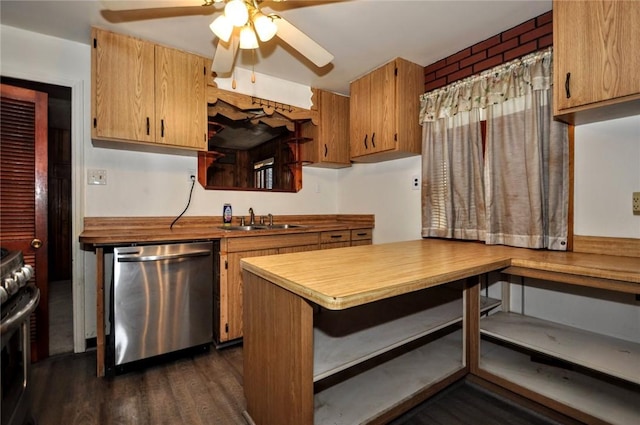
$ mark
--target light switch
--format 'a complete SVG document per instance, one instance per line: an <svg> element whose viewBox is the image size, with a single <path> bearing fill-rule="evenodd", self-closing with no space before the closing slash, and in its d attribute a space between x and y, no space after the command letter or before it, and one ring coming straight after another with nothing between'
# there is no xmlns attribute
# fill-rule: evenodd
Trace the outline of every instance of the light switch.
<svg viewBox="0 0 640 425"><path fill-rule="evenodd" d="M86 172L88 173L87 177L89 185L107 185L107 170L90 169Z"/></svg>

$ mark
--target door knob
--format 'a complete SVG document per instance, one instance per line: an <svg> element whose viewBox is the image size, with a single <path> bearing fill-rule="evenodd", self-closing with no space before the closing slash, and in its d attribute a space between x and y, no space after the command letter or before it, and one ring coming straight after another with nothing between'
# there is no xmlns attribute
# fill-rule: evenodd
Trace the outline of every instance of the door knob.
<svg viewBox="0 0 640 425"><path fill-rule="evenodd" d="M36 238L32 240L30 245L35 249L39 249L42 245L42 241L39 239Z"/></svg>

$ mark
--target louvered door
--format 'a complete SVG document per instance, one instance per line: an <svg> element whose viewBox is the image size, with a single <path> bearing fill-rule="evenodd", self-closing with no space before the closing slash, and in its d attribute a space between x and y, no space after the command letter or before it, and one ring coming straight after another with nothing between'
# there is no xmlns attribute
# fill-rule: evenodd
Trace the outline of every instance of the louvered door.
<svg viewBox="0 0 640 425"><path fill-rule="evenodd" d="M40 302L32 320L32 361L48 357L48 295L47 272L47 101L48 94L2 84L0 88L1 97L0 112L0 238L2 247L12 250L22 250L26 262L35 267L35 279L41 295Z"/></svg>

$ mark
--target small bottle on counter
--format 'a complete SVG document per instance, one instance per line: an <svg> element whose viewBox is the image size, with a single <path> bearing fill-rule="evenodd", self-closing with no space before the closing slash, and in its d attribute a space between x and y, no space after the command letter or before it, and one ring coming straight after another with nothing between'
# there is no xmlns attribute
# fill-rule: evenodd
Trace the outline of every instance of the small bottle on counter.
<svg viewBox="0 0 640 425"><path fill-rule="evenodd" d="M226 226L230 226L232 222L232 209L231 204L227 203L225 203L223 207L223 211L222 215L223 219L223 225Z"/></svg>

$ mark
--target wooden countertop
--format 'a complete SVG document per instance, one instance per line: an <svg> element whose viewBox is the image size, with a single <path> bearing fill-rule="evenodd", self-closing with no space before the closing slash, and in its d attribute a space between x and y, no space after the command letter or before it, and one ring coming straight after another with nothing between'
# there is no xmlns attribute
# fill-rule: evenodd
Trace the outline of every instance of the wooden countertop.
<svg viewBox="0 0 640 425"><path fill-rule="evenodd" d="M278 234L301 233L368 228L374 228L374 215L349 215L339 214L337 215L286 215L274 216L274 223L300 224L306 226L300 228L246 231L221 229L222 223L222 216L202 217L183 217L170 230L170 225L174 217L85 217L83 231L79 237L80 243L92 246L110 246L133 243L170 242L260 236ZM234 216L234 226L239 221L238 216ZM256 213L256 222L260 216ZM246 216L246 223L250 218Z"/></svg>
<svg viewBox="0 0 640 425"><path fill-rule="evenodd" d="M640 258L580 253L543 251L497 246L489 246L481 243L432 239L423 239L413 241L267 256L241 259L242 268L328 309L339 310L473 276L487 272L507 269L514 274L526 276L531 271L547 273L531 277L556 278L562 282L613 289L633 293L640 293Z"/></svg>

